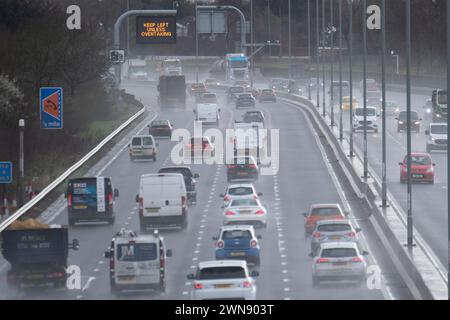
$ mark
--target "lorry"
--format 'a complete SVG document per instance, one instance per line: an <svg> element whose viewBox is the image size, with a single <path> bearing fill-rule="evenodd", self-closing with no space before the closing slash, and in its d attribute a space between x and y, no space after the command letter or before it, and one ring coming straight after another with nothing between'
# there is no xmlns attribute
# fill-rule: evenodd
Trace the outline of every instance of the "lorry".
<svg viewBox="0 0 450 320"><path fill-rule="evenodd" d="M230 53L226 55L225 59L226 67L226 79L231 81L242 80L249 80L249 62L248 58L245 54L241 53Z"/></svg>
<svg viewBox="0 0 450 320"><path fill-rule="evenodd" d="M163 75L159 77L157 88L159 93L158 98L158 102L160 107L165 107L178 106L184 108L186 107L186 81L184 75L173 75L169 76Z"/></svg>
<svg viewBox="0 0 450 320"><path fill-rule="evenodd" d="M137 59L130 59L125 63L123 65L124 69L124 74L125 78L129 79L140 80L149 80L149 75L147 63L145 60Z"/></svg>
<svg viewBox="0 0 450 320"><path fill-rule="evenodd" d="M182 71L181 60L179 59L164 59L162 63L162 67L163 75L182 75Z"/></svg>
<svg viewBox="0 0 450 320"><path fill-rule="evenodd" d="M194 109L195 117L196 121L200 122L204 125L213 125L218 126L219 124L219 120L220 116L219 115L220 109L217 104L218 103L200 103L196 105L196 109Z"/></svg>
<svg viewBox="0 0 450 320"><path fill-rule="evenodd" d="M260 122L249 122L235 121L234 126L234 152L235 156L254 156L259 165L261 157L265 154L264 152L267 146L267 130L264 130L264 125Z"/></svg>
<svg viewBox="0 0 450 320"><path fill-rule="evenodd" d="M7 273L7 284L10 289L17 289L31 287L52 286L55 288L61 288L66 286L67 277L68 257L69 249L78 250L79 246L78 240L74 239L69 243L68 232L68 228L60 225L51 225L43 224L36 220L32 219L22 221L15 221L6 229L1 233L2 245L2 255L9 262L11 267Z"/></svg>
<svg viewBox="0 0 450 320"><path fill-rule="evenodd" d="M446 122L447 118L447 90L442 90L436 89L432 91L432 122Z"/></svg>

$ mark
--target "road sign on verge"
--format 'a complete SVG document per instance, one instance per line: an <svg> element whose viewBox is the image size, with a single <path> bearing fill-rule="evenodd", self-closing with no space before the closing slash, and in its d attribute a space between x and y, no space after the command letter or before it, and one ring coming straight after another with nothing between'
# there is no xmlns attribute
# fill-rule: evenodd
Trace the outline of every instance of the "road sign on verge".
<svg viewBox="0 0 450 320"><path fill-rule="evenodd" d="M40 87L40 109L41 129L62 129L63 125L63 89L60 87Z"/></svg>
<svg viewBox="0 0 450 320"><path fill-rule="evenodd" d="M8 184L12 183L13 177L12 168L13 170L12 162L0 162L0 184Z"/></svg>

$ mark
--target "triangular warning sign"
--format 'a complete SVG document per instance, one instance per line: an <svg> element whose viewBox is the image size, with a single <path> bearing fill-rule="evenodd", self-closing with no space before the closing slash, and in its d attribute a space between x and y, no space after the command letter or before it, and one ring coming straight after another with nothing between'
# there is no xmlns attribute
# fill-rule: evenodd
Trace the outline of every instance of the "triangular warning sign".
<svg viewBox="0 0 450 320"><path fill-rule="evenodd" d="M43 100L43 111L48 114L57 119L60 119L59 104L59 96L57 91L44 99Z"/></svg>

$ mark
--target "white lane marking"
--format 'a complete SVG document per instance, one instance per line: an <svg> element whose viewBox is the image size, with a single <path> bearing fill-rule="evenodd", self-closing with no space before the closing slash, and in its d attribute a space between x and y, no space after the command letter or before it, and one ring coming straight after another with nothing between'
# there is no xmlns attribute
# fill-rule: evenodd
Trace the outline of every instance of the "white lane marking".
<svg viewBox="0 0 450 320"><path fill-rule="evenodd" d="M285 293L286 292L289 292L290 290L290 288L284 288Z"/></svg>
<svg viewBox="0 0 450 320"><path fill-rule="evenodd" d="M187 291L183 291L182 294L183 295L188 295L188 292Z"/></svg>
<svg viewBox="0 0 450 320"><path fill-rule="evenodd" d="M103 260L99 260L101 261L97 261L99 262L97 263L101 265L105 263L104 262Z"/></svg>
<svg viewBox="0 0 450 320"><path fill-rule="evenodd" d="M185 282L186 287L187 286L190 286L191 284L191 282Z"/></svg>
<svg viewBox="0 0 450 320"><path fill-rule="evenodd" d="M92 271L95 272L99 272L101 270L97 268L96 268Z"/></svg>
<svg viewBox="0 0 450 320"><path fill-rule="evenodd" d="M93 281L97 278L93 277L89 277L86 283L82 289L82 291L83 291L87 290L92 282Z"/></svg>
<svg viewBox="0 0 450 320"><path fill-rule="evenodd" d="M284 277L283 282L289 282L289 279L285 278Z"/></svg>

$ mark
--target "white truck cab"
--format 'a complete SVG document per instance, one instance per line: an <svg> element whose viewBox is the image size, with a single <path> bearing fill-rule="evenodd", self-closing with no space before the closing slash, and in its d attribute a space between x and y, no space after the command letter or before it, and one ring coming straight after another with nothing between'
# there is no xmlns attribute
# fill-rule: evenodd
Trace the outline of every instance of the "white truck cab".
<svg viewBox="0 0 450 320"><path fill-rule="evenodd" d="M201 103L196 105L196 110L195 108L194 112L196 115L196 121L200 122L204 125L214 125L218 126L219 122L220 116L219 117L220 110L217 104L215 103Z"/></svg>
<svg viewBox="0 0 450 320"><path fill-rule="evenodd" d="M428 129L424 132L427 136L426 145L426 149L429 154L433 150L447 150L447 141L448 137L447 128L447 123L430 123Z"/></svg>
<svg viewBox="0 0 450 320"><path fill-rule="evenodd" d="M111 241L110 248L104 253L104 257L109 259L110 269L110 282L111 294L115 295L125 290L138 290L155 289L164 292L166 285L166 258L172 256L172 250L166 250L163 238L156 229L153 234L145 235L138 235L136 232L122 228Z"/></svg>

